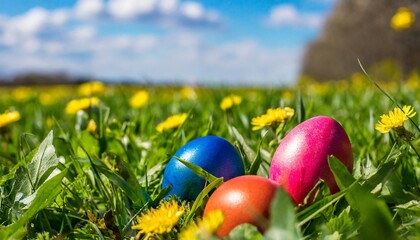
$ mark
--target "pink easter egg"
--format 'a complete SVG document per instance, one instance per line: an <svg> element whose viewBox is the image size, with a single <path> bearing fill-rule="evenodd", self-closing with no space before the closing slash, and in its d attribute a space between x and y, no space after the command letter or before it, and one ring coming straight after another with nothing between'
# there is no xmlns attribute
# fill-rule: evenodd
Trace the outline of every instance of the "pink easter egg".
<svg viewBox="0 0 420 240"><path fill-rule="evenodd" d="M323 116L317 116L303 122L292 129L282 140L275 152L272 159L269 178L282 185L291 196L297 204L303 203L304 200L320 179L323 179L329 188L331 193L335 193L339 190L328 163L328 157L333 156L342 162L347 168L351 172L353 168L353 155L350 141L343 127L335 120L329 117Z"/></svg>

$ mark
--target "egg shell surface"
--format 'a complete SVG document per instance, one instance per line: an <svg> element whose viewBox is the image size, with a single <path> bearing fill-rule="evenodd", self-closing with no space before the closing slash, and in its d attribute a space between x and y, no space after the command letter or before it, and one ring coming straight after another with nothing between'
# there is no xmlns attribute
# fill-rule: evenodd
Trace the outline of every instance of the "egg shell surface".
<svg viewBox="0 0 420 240"><path fill-rule="evenodd" d="M298 204L303 202L305 198L314 187L320 179L323 179L329 188L331 193L335 193L339 190L328 164L328 157L332 155L342 162L347 168L351 172L353 168L353 155L350 141L343 127L335 119L325 116L317 116L303 122L292 129L282 140L275 152L272 159L269 178L281 184L294 200Z"/></svg>
<svg viewBox="0 0 420 240"><path fill-rule="evenodd" d="M269 214L271 202L275 195L278 184L267 178L261 176L251 175L243 175L225 182L215 190L215 191L210 197L206 205L204 212L204 217L210 212L216 210L222 210L224 217L224 221L217 232L218 236L223 237L229 234L232 229L241 224L248 223L254 225L262 232L268 227Z"/></svg>
<svg viewBox="0 0 420 240"><path fill-rule="evenodd" d="M198 166L217 177L223 177L225 182L226 181L237 176L245 174L245 171L241 156L234 146L230 142L223 138L216 136L203 136L195 139L182 146L174 155L174 156ZM163 177L162 188L166 188L168 186L173 186L169 192L167 196L176 194L180 199L190 201L194 200L203 189L205 187L206 181L191 170L173 156L169 161L164 171Z"/></svg>

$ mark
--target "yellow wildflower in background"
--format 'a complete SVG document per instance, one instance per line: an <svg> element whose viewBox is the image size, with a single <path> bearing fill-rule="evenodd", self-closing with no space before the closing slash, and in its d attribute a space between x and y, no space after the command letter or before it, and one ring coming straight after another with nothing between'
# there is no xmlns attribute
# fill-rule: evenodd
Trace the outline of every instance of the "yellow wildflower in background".
<svg viewBox="0 0 420 240"><path fill-rule="evenodd" d="M407 80L406 81L406 87L411 90L415 90L419 88L420 88L420 77L419 72L415 71L414 71L410 73Z"/></svg>
<svg viewBox="0 0 420 240"><path fill-rule="evenodd" d="M401 108L397 107L395 108L387 114L382 115L380 120L376 125L375 129L382 133L387 133L391 131L392 130L397 130L402 129L406 120L416 115L416 112L415 112L413 107L409 105L406 105Z"/></svg>
<svg viewBox="0 0 420 240"><path fill-rule="evenodd" d="M13 100L20 102L24 102L31 98L32 97L34 92L32 88L30 87L23 86L19 87L13 88L12 92L11 92Z"/></svg>
<svg viewBox="0 0 420 240"><path fill-rule="evenodd" d="M53 94L45 92L42 92L38 97L41 104L45 106L50 105L56 102L54 101L56 100Z"/></svg>
<svg viewBox="0 0 420 240"><path fill-rule="evenodd" d="M185 87L181 89L181 94L183 98L190 99L196 99L197 96L195 90L191 87Z"/></svg>
<svg viewBox="0 0 420 240"><path fill-rule="evenodd" d="M39 101L42 105L46 106L55 104L58 100L62 99L62 98L70 96L73 92L71 86L63 85L54 85L56 86L52 86L42 87L38 95Z"/></svg>
<svg viewBox="0 0 420 240"><path fill-rule="evenodd" d="M362 73L356 72L358 73L353 73L351 76L351 86L354 90L359 91L361 91L367 88L365 86L366 79L365 75L362 74Z"/></svg>
<svg viewBox="0 0 420 240"><path fill-rule="evenodd" d="M93 82L88 82L81 84L78 88L78 93L83 96L91 96L95 94L101 94L105 92L106 88L105 84L99 81L91 81Z"/></svg>
<svg viewBox="0 0 420 240"><path fill-rule="evenodd" d="M208 213L204 218L197 220L197 222L193 222L183 229L178 235L178 239L183 240L192 240L197 239L197 236L199 236L199 239L206 239L213 235L218 229L222 225L224 218L223 214L221 210L216 210Z"/></svg>
<svg viewBox="0 0 420 240"><path fill-rule="evenodd" d="M282 93L282 98L287 101L291 100L293 96L293 92L290 90L284 90Z"/></svg>
<svg viewBox="0 0 420 240"><path fill-rule="evenodd" d="M284 108L268 109L266 113L260 116L256 117L251 120L251 124L255 126L251 129L253 130L259 130L266 126L270 126L275 127L289 119L294 116L294 109L287 107Z"/></svg>
<svg viewBox="0 0 420 240"><path fill-rule="evenodd" d="M173 115L169 117L164 121L158 124L156 128L156 129L158 132L162 132L169 129L175 128L183 124L185 121L187 117L187 115L186 113L183 113L179 114Z"/></svg>
<svg viewBox="0 0 420 240"><path fill-rule="evenodd" d="M53 127L55 122L54 118L50 117L48 117L45 119L45 123L47 128L51 128Z"/></svg>
<svg viewBox="0 0 420 240"><path fill-rule="evenodd" d="M170 233L173 227L177 225L179 218L184 214L185 210L182 206L178 205L176 201L167 201L161 204L159 208L150 210L146 213L142 213L141 216L137 216L137 225L132 226L132 230L137 230L139 231L135 238L139 239L141 234L146 234L145 239L151 239L152 236L158 234Z"/></svg>
<svg viewBox="0 0 420 240"><path fill-rule="evenodd" d="M129 103L132 108L136 108L136 109L141 107L145 105L148 101L149 100L149 96L148 92L144 90L139 90L141 91L136 92L130 99Z"/></svg>
<svg viewBox="0 0 420 240"><path fill-rule="evenodd" d="M238 105L242 102L242 98L240 96L234 95L230 95L230 96L223 98L220 104L220 108L225 111L226 110L232 108L233 105Z"/></svg>
<svg viewBox="0 0 420 240"><path fill-rule="evenodd" d="M97 125L95 121L96 120L90 119L88 123L87 128L86 128L88 132L93 133L95 132L97 128Z"/></svg>
<svg viewBox="0 0 420 240"><path fill-rule="evenodd" d="M11 111L9 112L5 112L5 113L0 115L0 128L1 128L19 120L21 117L19 112L15 111Z"/></svg>
<svg viewBox="0 0 420 240"><path fill-rule="evenodd" d="M414 14L409 8L405 7L400 7L391 19L390 23L391 27L395 30L402 30L410 28L415 21L415 16Z"/></svg>
<svg viewBox="0 0 420 240"><path fill-rule="evenodd" d="M86 109L92 106L98 106L99 104L99 99L95 97L93 97L89 98L75 99L68 102L68 103L65 110L66 113L71 115L77 113L77 111L81 110Z"/></svg>

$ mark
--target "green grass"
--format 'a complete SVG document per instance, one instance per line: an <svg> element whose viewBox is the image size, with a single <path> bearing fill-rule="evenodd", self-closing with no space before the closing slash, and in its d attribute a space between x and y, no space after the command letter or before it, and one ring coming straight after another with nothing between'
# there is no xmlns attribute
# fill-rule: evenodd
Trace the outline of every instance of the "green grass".
<svg viewBox="0 0 420 240"><path fill-rule="evenodd" d="M101 106L88 109L81 115L67 115L64 110L68 101L77 97L77 87L65 87L64 94L55 88L42 87L30 89L27 99L17 99L12 89L0 88L0 112L14 108L22 114L19 121L0 129L0 239L114 239L135 237L136 232L131 229L136 215L159 204L165 193L161 188L162 173L167 161L182 145L195 138L206 135L215 135L225 138L234 144L242 154L247 172L267 177L271 157L282 137L295 126L306 119L319 115L329 116L340 122L348 134L352 144L355 164L353 174L348 173L334 158L329 161L341 191L331 196L322 183L320 193L311 205L295 207L284 192L279 190L272 204L270 228L264 233L259 233L253 226L243 225L233 231L227 239L417 239L420 235L420 163L415 150L420 151L419 131L416 125L420 123L419 114L406 123L406 128L415 134L415 139L409 144L393 133L382 134L373 129L380 117L398 105L411 104L416 110L420 109L420 89L393 82L379 86L391 96L393 101L365 78L363 82L314 83L288 88L196 88L196 99L184 98L179 87L109 86L103 94L94 95L101 99ZM276 132L268 128L261 131L251 131L251 118L264 114L267 108L294 107L296 115ZM220 185L220 179L215 178L212 183L195 202L185 203L188 211L173 231L177 231L201 214L211 187ZM188 120L177 129L161 133L156 131L155 126L172 114L188 113ZM148 103L140 109L131 109L129 99L137 89L146 89L150 95ZM241 104L225 111L219 108L220 100L231 94L242 96ZM38 97L48 92L56 97L51 105L42 105ZM98 125L95 133L87 132L86 127L88 119L94 119Z"/></svg>

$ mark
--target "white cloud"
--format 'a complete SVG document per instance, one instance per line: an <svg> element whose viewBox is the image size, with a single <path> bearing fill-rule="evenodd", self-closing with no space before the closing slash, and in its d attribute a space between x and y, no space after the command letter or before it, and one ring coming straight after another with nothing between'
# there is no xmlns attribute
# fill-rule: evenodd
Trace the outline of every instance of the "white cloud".
<svg viewBox="0 0 420 240"><path fill-rule="evenodd" d="M74 13L77 18L86 19L92 19L96 18L103 13L104 7L104 2L101 0L78 0L74 8Z"/></svg>
<svg viewBox="0 0 420 240"><path fill-rule="evenodd" d="M158 38L154 36L142 36L140 37L135 37L133 40L133 49L139 52L142 52L158 47Z"/></svg>
<svg viewBox="0 0 420 240"><path fill-rule="evenodd" d="M200 3L192 2L181 2L178 0L113 0L106 1L102 0L78 0L73 8L49 10L39 7L35 7L20 15L14 16L0 16L0 45L10 47L16 46L20 44L24 44L30 46L37 46L40 44L34 44L35 40L41 41L41 44L48 44L64 38L69 37L78 39L91 37L95 32L90 29L74 29L87 23L94 24L99 22L91 20L102 20L106 17L109 22L119 23L119 21L146 22L152 23L166 28L170 27L174 27L187 29L191 27L210 26L219 26L221 21L219 14L215 11L210 9L205 9ZM38 47L27 47L26 49L38 49ZM24 39L36 39L29 41L29 40L24 43ZM52 49L57 49L57 47L52 47Z"/></svg>
<svg viewBox="0 0 420 240"><path fill-rule="evenodd" d="M51 41L47 42L44 42L43 45L43 50L44 50L46 54L51 55L57 55L61 52L63 52L63 48L64 50L66 46L60 41Z"/></svg>
<svg viewBox="0 0 420 240"><path fill-rule="evenodd" d="M19 16L13 19L10 23L12 28L15 28L15 30L23 34L28 35L32 35L41 31L47 25L49 18L49 12L46 10L42 8L37 7L30 10L28 12L21 16Z"/></svg>
<svg viewBox="0 0 420 240"><path fill-rule="evenodd" d="M108 6L108 10L111 16L117 19L124 20L131 20L145 15L150 14L154 11L156 4L156 0L140 0L142 1L134 0L110 0Z"/></svg>
<svg viewBox="0 0 420 240"><path fill-rule="evenodd" d="M94 39L90 42L95 42L90 51L96 54L103 52L110 52L126 54L128 53L132 54L134 53L136 54L154 50L154 48L159 46L159 39L152 35L144 35L136 36L124 35L115 36L111 37Z"/></svg>
<svg viewBox="0 0 420 240"><path fill-rule="evenodd" d="M74 29L70 30L68 34L71 41L82 42L90 40L94 39L93 38L96 34L96 29L92 26L82 26Z"/></svg>
<svg viewBox="0 0 420 240"><path fill-rule="evenodd" d="M23 49L29 52L35 52L39 50L41 46L41 42L38 39L34 38L28 38L23 40L22 45Z"/></svg>
<svg viewBox="0 0 420 240"><path fill-rule="evenodd" d="M71 17L69 10L65 9L60 9L52 11L49 14L49 22L54 26L61 27L68 23Z"/></svg>
<svg viewBox="0 0 420 240"><path fill-rule="evenodd" d="M139 55L134 54L121 56L118 52L100 52L93 61L97 63L95 73L104 77L118 77L123 73L126 77L136 79L143 77L150 77L156 81L163 80L187 80L191 83L210 83L225 84L229 83L277 85L284 84L292 84L298 72L299 63L302 53L300 49L278 49L266 48L254 40L245 40L216 45L209 44L196 36L189 34L168 36L158 39L156 45L144 51ZM122 61L119 65L111 67L115 61Z"/></svg>
<svg viewBox="0 0 420 240"><path fill-rule="evenodd" d="M318 4L331 4L337 2L337 0L306 0L307 3Z"/></svg>
<svg viewBox="0 0 420 240"><path fill-rule="evenodd" d="M289 83L291 84L298 72L299 63L302 53L300 49L272 48L266 48L255 40L245 39L216 46L208 49L204 53L200 53L200 57L204 62L203 66L199 66L202 72L211 79L225 80L246 84L263 84L276 85Z"/></svg>
<svg viewBox="0 0 420 240"><path fill-rule="evenodd" d="M296 27L306 27L317 28L321 27L324 19L324 16L320 14L301 12L294 6L289 4L285 4L281 5L274 6L270 11L269 16L265 19L268 26L275 27L293 26Z"/></svg>
<svg viewBox="0 0 420 240"><path fill-rule="evenodd" d="M21 15L10 17L1 17L0 32L0 46L6 47L8 49L17 49L20 51L24 51L31 53L42 50L44 44L50 41L55 41L64 37L67 30L67 24L70 18L70 14L68 10L64 9L49 11L43 8L36 7Z"/></svg>
<svg viewBox="0 0 420 240"><path fill-rule="evenodd" d="M7 24L11 28L13 28L13 30L25 35L32 35L46 31L52 28L59 28L65 25L68 21L70 16L67 10L63 9L52 11L48 11L43 8L37 7L33 8L24 14L10 19Z"/></svg>
<svg viewBox="0 0 420 240"><path fill-rule="evenodd" d="M162 24L162 26L176 26L180 27L203 26L216 26L220 25L221 19L219 15L215 10L207 9L200 3L191 1L181 2L177 0L111 0L108 2L107 9L108 15L112 18L118 21L147 21Z"/></svg>
<svg viewBox="0 0 420 240"><path fill-rule="evenodd" d="M281 5L274 7L271 11L268 19L271 24L276 25L276 24L289 23L297 20L298 18L298 14L297 10L294 6L290 5Z"/></svg>
<svg viewBox="0 0 420 240"><path fill-rule="evenodd" d="M0 16L0 67L16 73L25 70L50 71L65 71L69 74L119 79L149 77L153 79L203 81L223 83L230 81L253 84L263 81L267 84L291 83L298 70L301 49L277 49L264 46L253 39L241 40L225 43L212 43L203 36L196 34L187 27L193 25L220 24L221 18L218 12L204 7L200 2L183 2L176 0L111 0L107 2L99 0L79 0L74 8L49 11L42 8L35 8L19 16ZM149 34L101 36L100 30L93 19L107 17L109 21L154 21L159 24L163 21L172 22L173 26L185 26L157 35ZM293 21L300 13L294 13L287 15L286 12L281 14L283 21Z"/></svg>
<svg viewBox="0 0 420 240"><path fill-rule="evenodd" d="M178 6L178 0L162 0L158 3L158 7L160 11L164 14L171 14L175 12Z"/></svg>
<svg viewBox="0 0 420 240"><path fill-rule="evenodd" d="M10 54L0 54L0 66L11 71L17 71L37 69L47 71L66 71L70 74L118 80L123 79L135 79L150 78L157 83L162 80L180 82L187 80L192 83L226 84L230 83L275 85L284 84L292 84L298 71L301 50L295 49L268 48L251 39L218 44L211 44L201 37L189 32L177 32L166 36L146 35L130 35L102 38L92 35L89 27L73 30L73 36L79 36L79 42L70 37L65 42L59 41L41 42L31 41L25 42L25 50L16 47ZM30 56L24 53L32 50ZM19 58L23 59L16 64Z"/></svg>
<svg viewBox="0 0 420 240"><path fill-rule="evenodd" d="M201 4L197 2L193 2L189 1L190 2L183 2L180 8L181 14L187 18L194 19L201 19L203 18L205 13L204 9Z"/></svg>

